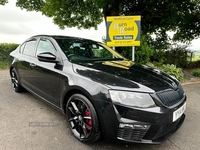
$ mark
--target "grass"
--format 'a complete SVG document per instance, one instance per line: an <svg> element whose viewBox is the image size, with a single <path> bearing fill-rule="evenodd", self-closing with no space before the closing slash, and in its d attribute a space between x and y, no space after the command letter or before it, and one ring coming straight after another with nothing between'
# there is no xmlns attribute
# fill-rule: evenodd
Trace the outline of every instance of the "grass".
<svg viewBox="0 0 200 150"><path fill-rule="evenodd" d="M196 61L200 60L200 52L195 52L195 57L191 59L193 60L191 61Z"/></svg>
<svg viewBox="0 0 200 150"><path fill-rule="evenodd" d="M4 69L8 69L9 67L8 63L0 62L0 70Z"/></svg>
<svg viewBox="0 0 200 150"><path fill-rule="evenodd" d="M196 57L192 58L192 62L200 60L200 56L194 56Z"/></svg>

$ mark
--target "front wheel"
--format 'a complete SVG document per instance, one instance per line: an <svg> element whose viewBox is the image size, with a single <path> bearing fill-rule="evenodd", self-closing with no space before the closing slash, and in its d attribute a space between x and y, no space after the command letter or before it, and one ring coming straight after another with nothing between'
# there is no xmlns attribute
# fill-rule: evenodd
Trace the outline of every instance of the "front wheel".
<svg viewBox="0 0 200 150"><path fill-rule="evenodd" d="M89 143L91 143L97 141L100 137L101 134L99 124L98 118L95 110L91 102L84 96L80 94L73 94L69 99L66 106L67 114L67 116L69 127L75 137L82 142Z"/></svg>

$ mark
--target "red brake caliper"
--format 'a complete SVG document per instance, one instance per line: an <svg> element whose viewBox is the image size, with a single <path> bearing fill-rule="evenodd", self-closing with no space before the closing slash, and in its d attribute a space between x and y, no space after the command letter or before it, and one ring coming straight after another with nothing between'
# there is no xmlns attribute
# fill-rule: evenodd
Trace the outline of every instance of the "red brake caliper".
<svg viewBox="0 0 200 150"><path fill-rule="evenodd" d="M89 126L87 126L86 127L87 130L91 130L91 127L88 127L91 126L92 126L92 119L86 119L86 122ZM86 116L91 116L90 113L90 111L88 110L86 110L85 113Z"/></svg>

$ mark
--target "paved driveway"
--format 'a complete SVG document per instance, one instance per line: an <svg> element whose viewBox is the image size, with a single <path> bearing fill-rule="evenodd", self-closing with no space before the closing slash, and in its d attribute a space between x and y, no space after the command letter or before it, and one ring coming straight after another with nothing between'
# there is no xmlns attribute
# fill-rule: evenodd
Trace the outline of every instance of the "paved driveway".
<svg viewBox="0 0 200 150"><path fill-rule="evenodd" d="M160 145L135 144L113 143L109 143L104 141L100 141L94 144L87 145L83 144L78 141L71 135L70 131L67 126L65 116L60 113L50 106L31 95L30 93L26 92L20 94L13 92L8 72L8 70L0 71L0 150L69 150L124 150L192 150L199 150L200 148L200 102L200 84L191 84L183 86L188 97L187 103L186 118L185 122L179 130L167 140Z"/></svg>

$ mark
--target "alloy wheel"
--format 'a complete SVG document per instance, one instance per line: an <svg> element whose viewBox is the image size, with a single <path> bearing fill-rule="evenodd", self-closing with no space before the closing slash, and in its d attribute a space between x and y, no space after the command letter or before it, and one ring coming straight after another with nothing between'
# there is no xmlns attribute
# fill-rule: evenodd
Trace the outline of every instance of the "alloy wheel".
<svg viewBox="0 0 200 150"><path fill-rule="evenodd" d="M95 141L99 139L100 138L100 134L98 120L96 113L94 108L90 102L87 98L80 94L74 94L69 100L66 107L67 111L68 121L68 123L72 132L76 138L83 142L87 142L90 143Z"/></svg>

